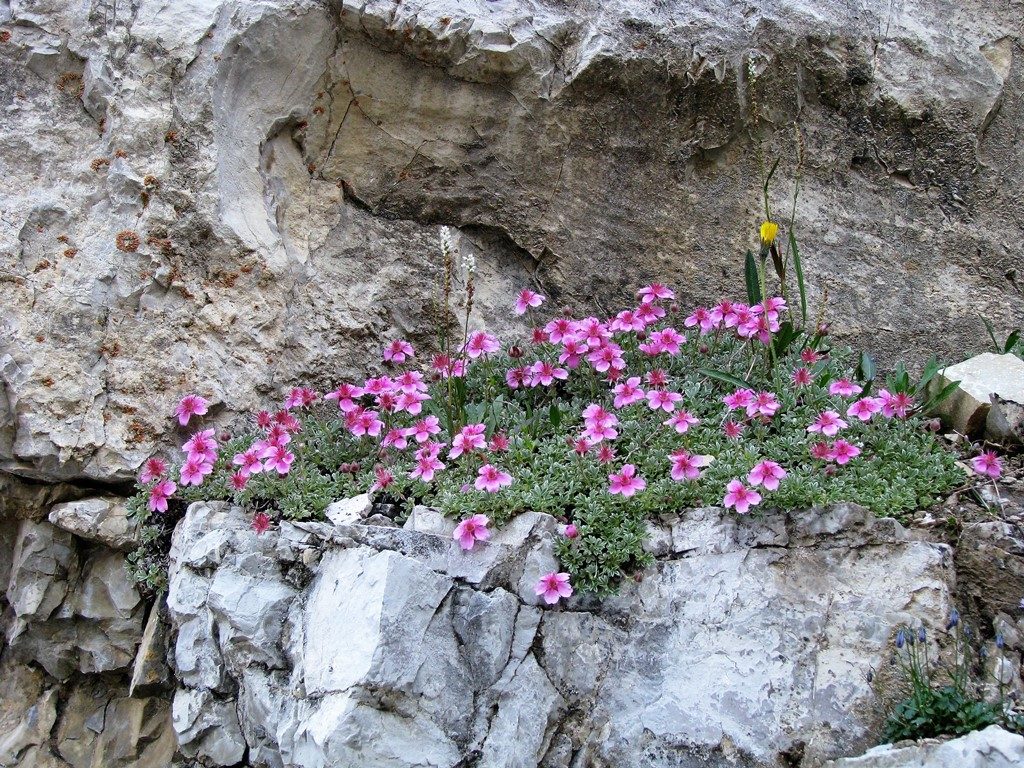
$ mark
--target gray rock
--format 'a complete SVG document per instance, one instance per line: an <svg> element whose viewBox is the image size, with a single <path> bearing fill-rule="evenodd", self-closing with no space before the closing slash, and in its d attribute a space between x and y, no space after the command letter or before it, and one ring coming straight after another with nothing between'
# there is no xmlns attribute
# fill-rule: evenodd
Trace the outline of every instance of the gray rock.
<svg viewBox="0 0 1024 768"><path fill-rule="evenodd" d="M254 765L454 766L471 754L484 766L568 766L567 761L632 768L705 764L716 756L755 768L775 768L782 756L802 751L811 765L867 747L879 719L867 672L884 666L895 625L924 622L934 633L950 607L953 570L949 547L911 539L900 527L878 523L859 506L839 505L754 521L708 508L684 515L664 529L673 549L637 582L626 582L618 596L602 601L575 597L557 608L538 607L531 587L538 573L556 566L551 551L556 522L542 515L524 515L470 552L461 552L450 536L362 525L287 524L255 539L242 512L223 505L195 504L176 529L168 610L177 633L176 729L184 754L231 757L241 737ZM217 559L189 559L212 521L224 535ZM207 741L226 722L227 744Z"/></svg>
<svg viewBox="0 0 1024 768"><path fill-rule="evenodd" d="M926 740L910 745L883 745L870 750L860 757L843 758L826 764L825 768L918 768L924 766L931 768L1008 768L1024 764L1024 737L1008 732L995 725L949 741Z"/></svg>
<svg viewBox="0 0 1024 768"><path fill-rule="evenodd" d="M369 495L364 493L357 496L330 504L325 511L325 517L337 525L349 525L357 523L369 516L371 505Z"/></svg>
<svg viewBox="0 0 1024 768"><path fill-rule="evenodd" d="M129 521L124 501L116 497L96 497L55 505L51 510L48 518L51 523L81 538L101 543L116 549L130 549L138 544L138 524Z"/></svg>
<svg viewBox="0 0 1024 768"><path fill-rule="evenodd" d="M958 432L974 437L984 436L1000 442L1008 440L1019 443L1022 424L1021 409L1024 409L1024 360L1012 354L997 354L986 352L944 369L933 381L930 391L935 392L952 382L958 381L959 385L951 396L939 406L938 412L949 425Z"/></svg>

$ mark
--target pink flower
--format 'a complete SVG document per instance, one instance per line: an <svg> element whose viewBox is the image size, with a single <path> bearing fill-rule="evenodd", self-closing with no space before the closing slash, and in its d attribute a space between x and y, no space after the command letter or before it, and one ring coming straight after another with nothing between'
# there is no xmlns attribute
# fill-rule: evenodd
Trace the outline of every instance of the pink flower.
<svg viewBox="0 0 1024 768"><path fill-rule="evenodd" d="M904 393L899 393L893 394L882 388L879 392L879 397L882 401L882 413L885 418L892 418L896 416L902 419L906 418L910 409L913 405L913 398L910 394Z"/></svg>
<svg viewBox="0 0 1024 768"><path fill-rule="evenodd" d="M676 481L694 480L700 476L701 468L708 466L712 463L713 457L706 455L693 455L683 450L671 454L668 458L671 464L671 478Z"/></svg>
<svg viewBox="0 0 1024 768"><path fill-rule="evenodd" d="M661 388L666 386L668 382L668 378L666 372L661 369L651 369L645 376L645 380L648 385L654 388Z"/></svg>
<svg viewBox="0 0 1024 768"><path fill-rule="evenodd" d="M521 386L526 386L531 377L527 367L515 367L507 370L505 377L507 385L512 389L517 389Z"/></svg>
<svg viewBox="0 0 1024 768"><path fill-rule="evenodd" d="M500 344L496 337L491 334L482 331L478 331L471 334L463 350L469 359L475 359L487 354L491 354L500 350Z"/></svg>
<svg viewBox="0 0 1024 768"><path fill-rule="evenodd" d="M452 446L448 456L451 460L457 458L464 453L470 453L476 450L483 450L486 446L486 439L484 435L486 430L486 425L480 423L467 425L460 430L452 440Z"/></svg>
<svg viewBox="0 0 1024 768"><path fill-rule="evenodd" d="M508 451L510 446L509 440L504 433L499 431L493 434L488 446L488 450L492 452L497 453Z"/></svg>
<svg viewBox="0 0 1024 768"><path fill-rule="evenodd" d="M163 479L155 484L150 490L149 497L149 509L154 512L167 512L167 500L177 489L177 485L169 479Z"/></svg>
<svg viewBox="0 0 1024 768"><path fill-rule="evenodd" d="M423 443L428 440L433 435L437 434L441 431L438 418L432 415L418 421L411 427L406 430L406 437L414 437L417 443Z"/></svg>
<svg viewBox="0 0 1024 768"><path fill-rule="evenodd" d="M764 460L754 466L747 478L749 483L754 486L761 485L767 490L772 491L777 490L781 480L787 476L787 472L777 463L773 461Z"/></svg>
<svg viewBox="0 0 1024 768"><path fill-rule="evenodd" d="M744 426L730 419L725 421L723 424L723 431L726 437L730 439L738 439L741 435L744 429Z"/></svg>
<svg viewBox="0 0 1024 768"><path fill-rule="evenodd" d="M625 497L631 497L638 491L643 491L646 487L646 483L644 479L636 475L636 467L631 464L627 464L622 467L621 472L607 475L610 483L609 494L620 494Z"/></svg>
<svg viewBox="0 0 1024 768"><path fill-rule="evenodd" d="M566 338L572 336L575 332L575 323L571 319L560 317L549 322L544 328L548 335L552 343L560 343Z"/></svg>
<svg viewBox="0 0 1024 768"><path fill-rule="evenodd" d="M512 477L507 473L490 464L486 464L478 470L478 476L474 484L477 489L486 491L490 493L496 493L503 487L511 485L512 481Z"/></svg>
<svg viewBox="0 0 1024 768"><path fill-rule="evenodd" d="M810 370L804 367L799 367L793 371L792 377L792 381L795 386L800 387L810 385L813 380Z"/></svg>
<svg viewBox="0 0 1024 768"><path fill-rule="evenodd" d="M529 368L530 380L530 386L538 386L536 385L550 386L556 380L566 380L568 377L568 371L563 368L555 366L551 363L543 361L537 361Z"/></svg>
<svg viewBox="0 0 1024 768"><path fill-rule="evenodd" d="M653 283L642 288L637 291L637 297L640 298L642 303L649 303L658 300L671 300L675 298L674 292L663 284L657 283Z"/></svg>
<svg viewBox="0 0 1024 768"><path fill-rule="evenodd" d="M591 443L586 436L582 436L574 440L570 440L570 445L577 454L581 456L587 453L591 447Z"/></svg>
<svg viewBox="0 0 1024 768"><path fill-rule="evenodd" d="M642 304L634 310L635 317L645 323L645 326L652 324L664 317L666 313L663 308L654 303L640 303Z"/></svg>
<svg viewBox="0 0 1024 768"><path fill-rule="evenodd" d="M610 463L615 457L615 452L608 443L602 443L598 449L598 453L597 454L599 462L604 463Z"/></svg>
<svg viewBox="0 0 1024 768"><path fill-rule="evenodd" d="M465 551L472 550L477 540L484 541L490 537L491 533L487 527L490 519L484 514L477 514L460 522L455 529L453 537Z"/></svg>
<svg viewBox="0 0 1024 768"><path fill-rule="evenodd" d="M266 441L269 445L280 446L288 444L291 440L291 436L285 428L279 424L274 424L267 432L267 437Z"/></svg>
<svg viewBox="0 0 1024 768"><path fill-rule="evenodd" d="M759 392L755 394L752 402L746 406L746 413L749 418L758 415L771 418L781 407L774 393L768 392Z"/></svg>
<svg viewBox="0 0 1024 768"><path fill-rule="evenodd" d="M861 453L861 449L843 439L839 439L835 441L830 450L830 458L840 465L844 465Z"/></svg>
<svg viewBox="0 0 1024 768"><path fill-rule="evenodd" d="M384 425L376 411L359 408L355 411L349 412L346 416L346 426L353 435L357 437L361 437L366 436L375 437L379 436Z"/></svg>
<svg viewBox="0 0 1024 768"><path fill-rule="evenodd" d="M544 301L545 297L529 290L523 289L518 296L514 307L516 315L522 315L526 313L530 307L535 308L540 306Z"/></svg>
<svg viewBox="0 0 1024 768"><path fill-rule="evenodd" d="M560 572L551 572L541 577L535 587L535 594L543 597L545 603L551 605L555 604L562 598L568 598L573 594L573 590L570 584L570 577L568 573Z"/></svg>
<svg viewBox="0 0 1024 768"><path fill-rule="evenodd" d="M727 492L724 498L723 503L726 508L734 507L737 513L742 514L746 514L751 506L754 506L760 503L762 499L761 495L754 490L746 488L738 479L733 479L727 485Z"/></svg>
<svg viewBox="0 0 1024 768"><path fill-rule="evenodd" d="M146 484L160 478L167 472L167 466L166 462L158 458L154 457L149 459L144 463L143 468L139 476L139 483Z"/></svg>
<svg viewBox="0 0 1024 768"><path fill-rule="evenodd" d="M405 340L400 339L391 342L383 351L383 359L388 362L396 364L404 363L408 359L414 357L414 350L412 344Z"/></svg>
<svg viewBox="0 0 1024 768"><path fill-rule="evenodd" d="M813 458L827 461L831 461L832 457L831 447L826 442L817 442L812 445L810 449L810 454Z"/></svg>
<svg viewBox="0 0 1024 768"><path fill-rule="evenodd" d="M775 321L779 319L779 314L788 308L785 300L781 297L770 297L763 300L761 304L756 308L761 310L768 319Z"/></svg>
<svg viewBox="0 0 1024 768"><path fill-rule="evenodd" d="M610 342L606 342L602 346L596 347L587 355L587 359L596 371L601 372L605 372L612 368L625 368L625 363L622 357L622 349L617 345Z"/></svg>
<svg viewBox="0 0 1024 768"><path fill-rule="evenodd" d="M396 410L404 411L412 415L419 415L422 411L422 403L432 398L424 392L412 391L404 391L397 397Z"/></svg>
<svg viewBox="0 0 1024 768"><path fill-rule="evenodd" d="M264 512L259 512L252 518L251 526L258 536L268 531L271 525L271 518Z"/></svg>
<svg viewBox="0 0 1024 768"><path fill-rule="evenodd" d="M705 307L697 307L693 313L684 320L684 327L688 327L700 326L701 335L705 334L715 327L715 322L710 312Z"/></svg>
<svg viewBox="0 0 1024 768"><path fill-rule="evenodd" d="M616 438L618 433L614 428L618 423L618 418L613 414L608 412L596 403L591 403L583 411L585 429L583 437L590 442L596 443L606 439L611 440Z"/></svg>
<svg viewBox="0 0 1024 768"><path fill-rule="evenodd" d="M973 471L980 475L988 476L993 479L1000 478L1002 471L1002 465L1000 460L994 451L987 451L971 459L970 463Z"/></svg>
<svg viewBox="0 0 1024 768"><path fill-rule="evenodd" d="M248 479L248 475L243 473L242 471L237 471L230 476L229 483L233 490L238 491L244 490L247 484Z"/></svg>
<svg viewBox="0 0 1024 768"><path fill-rule="evenodd" d="M194 456L187 459L181 468L180 473L180 480L183 485L201 485L207 475L211 474L213 470L213 464L209 462L204 461L201 456Z"/></svg>
<svg viewBox="0 0 1024 768"><path fill-rule="evenodd" d="M559 355L558 362L566 365L571 369L575 369L579 364L583 356L588 353L589 348L586 342L580 339L570 338L564 338L562 342L562 351Z"/></svg>
<svg viewBox="0 0 1024 768"><path fill-rule="evenodd" d="M881 412L884 404L883 398L865 397L854 402L847 410L847 415L851 417L855 417L865 422L870 420L874 414Z"/></svg>
<svg viewBox="0 0 1024 768"><path fill-rule="evenodd" d="M262 452L253 447L251 447L244 452L236 454L232 460L233 464L240 467L239 472L246 477L263 471L263 467L260 454Z"/></svg>
<svg viewBox="0 0 1024 768"><path fill-rule="evenodd" d="M837 434L839 430L848 426L847 422L841 419L838 412L827 410L820 413L814 423L807 428L806 432L819 432L824 435L829 436L833 436Z"/></svg>
<svg viewBox="0 0 1024 768"><path fill-rule="evenodd" d="M576 327L576 337L581 340L585 341L590 348L598 348L604 346L606 341L610 339L612 335L610 329L596 317L588 317L578 323Z"/></svg>
<svg viewBox="0 0 1024 768"><path fill-rule="evenodd" d="M618 409L622 408L645 399L645 395L640 387L641 381L641 377L630 377L624 382L619 383L614 387L613 392L615 396L613 406Z"/></svg>
<svg viewBox="0 0 1024 768"><path fill-rule="evenodd" d="M370 491L382 490L388 487L394 482L394 478L393 474L382 466L379 465L374 468L375 477L375 481L371 486Z"/></svg>
<svg viewBox="0 0 1024 768"><path fill-rule="evenodd" d="M282 428L289 432L298 432L301 428L301 424L295 416L286 410L281 410L274 414L273 418L274 422Z"/></svg>
<svg viewBox="0 0 1024 768"><path fill-rule="evenodd" d="M360 388L351 384L343 383L335 391L325 395L324 399L337 401L341 411L346 412L354 410L358 407L354 400L364 395L364 391Z"/></svg>
<svg viewBox="0 0 1024 768"><path fill-rule="evenodd" d="M755 400L755 395L753 391L749 389L740 389L724 397L723 400L729 411L747 408L753 404Z"/></svg>
<svg viewBox="0 0 1024 768"><path fill-rule="evenodd" d="M195 394L188 394L181 399L176 409L176 414L181 426L187 425L190 419L194 414L199 416L207 414L209 404L207 400Z"/></svg>
<svg viewBox="0 0 1024 768"><path fill-rule="evenodd" d="M677 403L683 399L681 394L664 390L652 390L647 393L648 407L652 410L656 410L661 409L668 413L674 411Z"/></svg>
<svg viewBox="0 0 1024 768"><path fill-rule="evenodd" d="M265 471L275 470L282 476L288 474L291 465L296 456L284 446L269 446L263 453Z"/></svg>
<svg viewBox="0 0 1024 768"><path fill-rule="evenodd" d="M831 383L828 390L830 395L837 395L843 397L850 397L858 394L863 390L860 386L851 382L848 379L842 378Z"/></svg>
<svg viewBox="0 0 1024 768"><path fill-rule="evenodd" d="M387 433L381 443L382 447L393 447L399 450L404 450L408 445L407 436L404 430L397 428L391 428Z"/></svg>
<svg viewBox="0 0 1024 768"><path fill-rule="evenodd" d="M636 317L635 313L630 310L623 310L616 315L609 325L610 329L613 331L622 333L639 331L644 329L645 325L643 321Z"/></svg>
<svg viewBox="0 0 1024 768"><path fill-rule="evenodd" d="M395 388L394 380L387 376L372 378L366 380L362 388L363 394L374 396L389 392L393 392Z"/></svg>
<svg viewBox="0 0 1024 768"><path fill-rule="evenodd" d="M266 429L270 427L272 423L272 418L268 411L262 410L256 414L256 422L259 427L263 429ZM325 396L329 399L330 395Z"/></svg>
<svg viewBox="0 0 1024 768"><path fill-rule="evenodd" d="M543 328L539 327L534 327L531 332L531 343L536 345L548 343L550 340L549 336Z"/></svg>
<svg viewBox="0 0 1024 768"><path fill-rule="evenodd" d="M419 479L424 482L429 483L434 479L435 473L443 470L446 466L435 456L437 455L418 455L415 467L409 475L412 479Z"/></svg>
<svg viewBox="0 0 1024 768"><path fill-rule="evenodd" d="M810 348L806 348L801 351L801 360L806 364L812 364L818 362L822 357L814 350Z"/></svg>
<svg viewBox="0 0 1024 768"><path fill-rule="evenodd" d="M562 530L562 534L569 539L574 539L578 537L579 533L576 525L569 522Z"/></svg>
<svg viewBox="0 0 1024 768"><path fill-rule="evenodd" d="M206 461L212 463L216 461L217 455L217 443L214 428L195 433L181 448L186 453L189 458L197 457L202 461Z"/></svg>
<svg viewBox="0 0 1024 768"><path fill-rule="evenodd" d="M425 392L428 386L421 372L417 371L406 371L394 379L394 384L403 392Z"/></svg>
<svg viewBox="0 0 1024 768"><path fill-rule="evenodd" d="M314 390L304 387L296 387L291 389L284 403L284 408L289 409L308 406L315 402L318 396Z"/></svg>
<svg viewBox="0 0 1024 768"><path fill-rule="evenodd" d="M699 420L691 415L687 410L681 409L670 417L667 421L663 422L665 425L672 426L678 433L683 434L687 432L690 427L699 423Z"/></svg>

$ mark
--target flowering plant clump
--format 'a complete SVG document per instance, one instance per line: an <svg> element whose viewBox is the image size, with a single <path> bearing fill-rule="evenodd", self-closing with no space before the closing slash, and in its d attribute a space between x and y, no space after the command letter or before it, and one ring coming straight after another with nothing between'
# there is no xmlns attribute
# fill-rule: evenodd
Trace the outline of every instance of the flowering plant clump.
<svg viewBox="0 0 1024 768"><path fill-rule="evenodd" d="M859 503L882 515L900 515L929 504L963 480L954 458L922 424L920 395L926 382L913 383L902 369L882 387L869 360L830 346L827 328L806 331L784 297L750 295L747 302L724 300L713 306L681 309L668 286L653 283L638 290L635 302L610 317L573 317L568 311L548 311L543 295L523 289L509 309L533 323L528 337L504 343L487 331L465 327L460 339L444 333L438 354L426 355L402 338L385 344L379 376L342 383L325 395L300 386L288 392L280 409L262 412L231 436L200 427L182 447L182 457L151 459L142 475L134 509L154 526L188 500L227 499L258 512L261 530L279 518L302 519L320 516L331 501L362 492L406 510L419 503L435 506L459 521L455 541L469 550L514 516L528 510L551 514L568 526L557 547L563 569L536 586L549 602L574 590L602 594L612 591L622 575L649 563L644 547L646 519L661 513L716 503L743 515L765 508L800 508L842 500ZM207 400L189 393L175 412L183 426L206 414ZM137 574L149 579L154 561L140 554L133 560Z"/></svg>

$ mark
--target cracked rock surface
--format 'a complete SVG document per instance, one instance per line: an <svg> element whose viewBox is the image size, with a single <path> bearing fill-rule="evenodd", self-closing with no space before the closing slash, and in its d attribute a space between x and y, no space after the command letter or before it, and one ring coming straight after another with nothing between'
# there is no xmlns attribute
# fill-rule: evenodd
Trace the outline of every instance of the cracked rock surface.
<svg viewBox="0 0 1024 768"><path fill-rule="evenodd" d="M899 525L847 504L764 520L736 519L713 508L698 510L665 527L673 543L639 583L629 583L611 600L576 598L555 609L538 605L530 563L549 561L557 526L546 515L524 515L467 554L448 535L362 524L288 523L257 536L243 510L223 503L193 504L175 532L168 603L176 637L174 723L183 754L210 765L280 766L597 766L786 765L791 758L808 767L868 745L878 714L867 672L881 668L890 650L892 627L915 616L944 617L949 607L954 572L948 546L910 539Z"/></svg>
<svg viewBox="0 0 1024 768"><path fill-rule="evenodd" d="M400 335L422 343L434 337L428 309L439 264L438 224L451 225L460 251L475 254L478 267L475 324L505 328L512 290L529 284L580 313L608 312L650 278L674 284L684 305L715 300L743 283L741 258L762 215L761 181L776 156L775 209L784 218L797 177L801 180L797 216L812 311L828 287L834 332L893 361L934 351L947 358L982 344L979 314L1008 329L1020 300L1013 286L1024 232L1023 60L1018 0L859 2L638 2L634 0L162 0L67 2L12 0L0 3L0 164L5 180L0 231L0 468L39 480L124 481L154 449L183 442L167 415L182 392L197 390L212 400L211 418L226 424L300 380L323 388L374 365L382 340Z"/></svg>

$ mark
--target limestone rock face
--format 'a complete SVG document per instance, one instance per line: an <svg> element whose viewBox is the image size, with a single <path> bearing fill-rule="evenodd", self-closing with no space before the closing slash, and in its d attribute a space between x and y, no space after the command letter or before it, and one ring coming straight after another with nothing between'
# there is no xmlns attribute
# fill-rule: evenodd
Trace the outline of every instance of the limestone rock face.
<svg viewBox="0 0 1024 768"><path fill-rule="evenodd" d="M673 283L685 305L740 293L743 254L762 215L761 182L778 156L772 207L783 221L799 177L797 216L812 311L828 286L834 332L892 359L926 349L950 356L981 344L980 313L1002 329L1014 325L1012 278L1024 235L1024 145L1014 137L1024 114L1018 8L1001 0L881 2L638 2L634 0L357 0L140 0L128 11L119 3L8 2L0 5L0 68L5 108L0 115L0 166L5 180L0 233L0 468L36 479L126 480L152 451L182 442L168 415L177 396L197 390L212 400L211 420L224 424L300 380L327 387L377 358L382 340L401 335L426 344L433 335L431 300L439 268L437 224L451 225L458 250L477 259L475 323L504 327L513 289L531 284L576 311L605 312L629 300L636 285L653 278Z"/></svg>
<svg viewBox="0 0 1024 768"><path fill-rule="evenodd" d="M827 768L918 768L923 765L932 768L1010 768L1024 764L1024 737L1011 733L993 725L981 731L977 731L962 737L943 742L929 740L908 746L882 745L871 750L861 757L840 759L827 764Z"/></svg>
<svg viewBox="0 0 1024 768"><path fill-rule="evenodd" d="M116 497L95 497L56 505L51 510L48 518L51 523L84 539L99 542L116 549L130 549L138 544L137 525L129 520L123 499Z"/></svg>
<svg viewBox="0 0 1024 768"><path fill-rule="evenodd" d="M468 553L449 534L360 524L286 523L257 536L243 510L220 503L193 505L175 531L168 603L176 636L174 725L184 755L214 765L233 765L246 750L250 766L457 766L469 760L480 766L663 766L729 764L774 768L794 759L810 766L868 745L878 706L867 675L887 662L894 626L920 616L944 617L949 609L953 559L947 546L908 539L895 521L877 521L864 509L847 505L754 521L709 508L679 519L665 532L673 546L639 582L626 585L618 597L602 601L578 597L557 608L542 607L530 587L553 563L554 519L526 514Z"/></svg>

